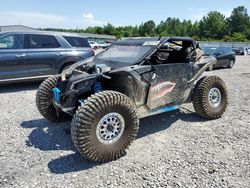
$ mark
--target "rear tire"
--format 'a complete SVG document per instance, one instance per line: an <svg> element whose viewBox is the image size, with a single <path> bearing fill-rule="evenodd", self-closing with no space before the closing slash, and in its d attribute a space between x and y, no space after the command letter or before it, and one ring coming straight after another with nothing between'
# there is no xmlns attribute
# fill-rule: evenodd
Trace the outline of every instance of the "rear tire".
<svg viewBox="0 0 250 188"><path fill-rule="evenodd" d="M91 96L86 101L83 106L80 107L76 113L72 121L71 130L71 135L75 146L80 153L86 158L93 161L100 162L106 162L118 159L119 158L126 154L126 150L131 143L136 137L139 127L139 119L136 111L136 107L134 103L126 96L118 92L112 91L104 91Z"/></svg>
<svg viewBox="0 0 250 188"><path fill-rule="evenodd" d="M221 117L225 111L227 107L228 103L228 95L226 86L222 79L216 76L208 76L202 78L196 83L195 88L193 92L193 104L194 108L198 115L207 119L216 119Z"/></svg>
<svg viewBox="0 0 250 188"><path fill-rule="evenodd" d="M49 77L41 84L37 92L36 97L36 105L38 110L43 117L52 122L64 122L69 121L73 118L71 116L61 111L57 112L55 106L54 108L53 99L53 93L52 89L56 86L56 84L58 77Z"/></svg>
<svg viewBox="0 0 250 188"><path fill-rule="evenodd" d="M228 68L233 68L235 61L236 60L230 60L230 62L228 66Z"/></svg>
<svg viewBox="0 0 250 188"><path fill-rule="evenodd" d="M65 65L64 65L61 70L60 73L61 73L67 69L72 65L75 63L70 63Z"/></svg>

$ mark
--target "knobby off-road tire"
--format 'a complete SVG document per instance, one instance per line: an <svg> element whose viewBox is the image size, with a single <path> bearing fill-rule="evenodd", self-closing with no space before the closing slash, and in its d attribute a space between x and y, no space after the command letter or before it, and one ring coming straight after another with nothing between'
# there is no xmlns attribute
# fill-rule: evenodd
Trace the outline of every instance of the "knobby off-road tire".
<svg viewBox="0 0 250 188"><path fill-rule="evenodd" d="M228 103L228 97L227 88L225 84L222 79L216 76L208 76L202 78L197 82L193 91L193 96L192 96L194 108L198 115L207 119L216 119L221 117L225 111ZM221 98L216 98L219 97Z"/></svg>
<svg viewBox="0 0 250 188"><path fill-rule="evenodd" d="M53 93L52 89L56 86L56 84L58 77L54 76L55 77L50 77L45 80L40 86L36 94L36 105L38 110L43 117L52 122L64 122L69 121L73 118L72 117L65 113L61 111L58 113L57 114L56 109L53 103Z"/></svg>
<svg viewBox="0 0 250 188"><path fill-rule="evenodd" d="M136 137L139 127L139 119L137 114L136 107L132 100L123 94L118 92L112 91L103 91L91 96L85 101L84 105L79 108L76 113L72 121L71 130L71 135L75 146L80 153L86 158L92 161L101 162L106 162L118 159L119 158L126 154L126 150L131 143ZM108 130L108 124L113 126L112 122L115 122L118 127L120 126L120 133L118 129L115 130L119 132L112 140L111 136L108 140L107 135L111 133ZM122 129L122 124L124 126Z"/></svg>

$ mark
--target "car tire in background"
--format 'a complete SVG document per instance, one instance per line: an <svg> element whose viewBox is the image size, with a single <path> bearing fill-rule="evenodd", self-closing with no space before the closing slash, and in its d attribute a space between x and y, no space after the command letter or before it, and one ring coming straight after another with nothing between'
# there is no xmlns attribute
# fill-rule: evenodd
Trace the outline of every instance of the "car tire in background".
<svg viewBox="0 0 250 188"><path fill-rule="evenodd" d="M234 64L235 64L235 60L230 60L228 67L229 68L233 68Z"/></svg>
<svg viewBox="0 0 250 188"><path fill-rule="evenodd" d="M215 68L214 67L213 65L209 65L207 69L207 71L211 71Z"/></svg>

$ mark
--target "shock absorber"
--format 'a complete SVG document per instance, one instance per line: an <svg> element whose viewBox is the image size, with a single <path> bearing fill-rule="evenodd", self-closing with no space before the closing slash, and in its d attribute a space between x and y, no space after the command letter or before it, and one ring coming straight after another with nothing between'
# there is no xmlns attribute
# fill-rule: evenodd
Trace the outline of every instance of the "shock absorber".
<svg viewBox="0 0 250 188"><path fill-rule="evenodd" d="M102 86L100 82L95 82L93 86L94 93L97 93L102 91ZM82 99L78 100L78 101L81 107L82 106L83 106L85 102L85 100L83 99Z"/></svg>
<svg viewBox="0 0 250 188"><path fill-rule="evenodd" d="M95 82L93 87L94 91L94 93L97 93L102 91L102 86L100 82Z"/></svg>

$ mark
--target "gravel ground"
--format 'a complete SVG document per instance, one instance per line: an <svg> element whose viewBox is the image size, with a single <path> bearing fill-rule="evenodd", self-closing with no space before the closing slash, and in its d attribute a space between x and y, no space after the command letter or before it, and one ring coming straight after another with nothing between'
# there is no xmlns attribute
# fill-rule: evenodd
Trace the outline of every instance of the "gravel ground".
<svg viewBox="0 0 250 188"><path fill-rule="evenodd" d="M24 84L17 84L0 87L0 125L0 187L130 187L226 187L245 188L250 186L250 68L250 57L244 57L238 57L235 67L231 69L221 69L207 73L221 76L225 81L229 90L229 106L224 116L219 120L207 121L195 115L192 105L185 105L178 111L147 118L141 120L138 137L131 146L126 156L116 161L104 164L90 163L80 156L74 149L69 132L70 123L52 124L43 119L36 109L35 104L35 92L40 83Z"/></svg>

